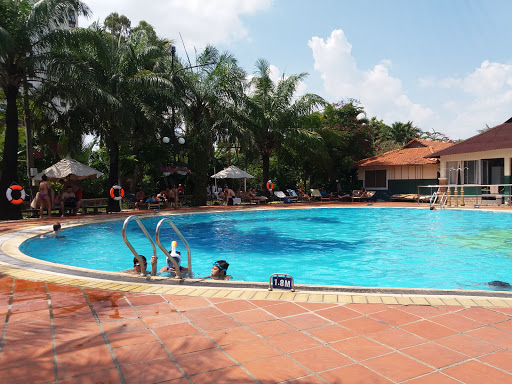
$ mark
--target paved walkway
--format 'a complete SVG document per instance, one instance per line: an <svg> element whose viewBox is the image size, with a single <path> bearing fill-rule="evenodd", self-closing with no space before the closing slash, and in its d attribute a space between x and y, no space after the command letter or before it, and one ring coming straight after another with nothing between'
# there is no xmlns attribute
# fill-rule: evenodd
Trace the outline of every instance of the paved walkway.
<svg viewBox="0 0 512 384"><path fill-rule="evenodd" d="M3 324L0 342L0 378L3 383L270 383L372 383L445 384L468 383L504 384L512 382L512 308L367 304L304 303L263 300L194 297L160 294L148 294L88 289L0 276L0 324Z"/></svg>
<svg viewBox="0 0 512 384"><path fill-rule="evenodd" d="M512 383L512 298L387 295L319 293L280 293L257 289L196 288L96 281L92 279L52 275L46 271L28 271L4 264L0 269L0 383L266 383L342 383L475 384ZM22 230L42 222L37 220L0 223L0 230Z"/></svg>

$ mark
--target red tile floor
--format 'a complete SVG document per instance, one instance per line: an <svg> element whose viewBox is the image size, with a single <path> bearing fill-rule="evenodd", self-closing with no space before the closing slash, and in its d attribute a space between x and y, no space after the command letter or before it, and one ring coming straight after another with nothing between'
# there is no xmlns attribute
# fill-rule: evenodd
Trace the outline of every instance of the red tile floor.
<svg viewBox="0 0 512 384"><path fill-rule="evenodd" d="M303 303L124 293L113 291L85 289L0 276L0 383L7 383L248 383L335 383L482 384L499 384L512 383L512 308L472 308L448 306L410 306L375 304L343 304Z"/></svg>

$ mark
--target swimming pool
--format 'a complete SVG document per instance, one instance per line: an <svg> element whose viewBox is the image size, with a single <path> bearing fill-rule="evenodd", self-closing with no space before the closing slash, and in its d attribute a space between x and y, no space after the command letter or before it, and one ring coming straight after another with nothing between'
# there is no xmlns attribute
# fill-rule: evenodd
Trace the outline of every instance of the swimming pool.
<svg viewBox="0 0 512 384"><path fill-rule="evenodd" d="M353 286L454 289L460 286L466 289L489 289L486 285L470 286L469 285L498 280L510 282L512 266L512 215L505 212L413 209L405 208L316 208L304 209L185 214L172 216L174 222L189 242L195 276L207 276L215 259L225 259L230 263L229 272L235 280L267 282L272 273L287 273L293 276L296 284L340 285ZM23 243L19 250L33 257L62 264L109 271L121 271L132 267L133 256L123 241L121 231L123 220L75 227L62 230L62 236L55 238L33 238ZM126 235L139 253L150 257L153 249L135 222L131 222ZM178 248L181 252L186 266L186 249L167 223L161 230L162 243L170 247L171 240L178 240ZM149 233L153 235L160 216L142 220ZM159 249L159 268L165 264L165 257Z"/></svg>

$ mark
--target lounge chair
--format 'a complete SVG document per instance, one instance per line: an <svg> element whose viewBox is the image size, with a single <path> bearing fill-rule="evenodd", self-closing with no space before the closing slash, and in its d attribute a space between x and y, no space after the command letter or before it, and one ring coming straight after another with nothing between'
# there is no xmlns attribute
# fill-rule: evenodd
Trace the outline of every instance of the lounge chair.
<svg viewBox="0 0 512 384"><path fill-rule="evenodd" d="M280 199L281 201L286 202L291 202L290 198L283 193L285 192L279 191L273 191L274 195Z"/></svg>
<svg viewBox="0 0 512 384"><path fill-rule="evenodd" d="M296 202L300 199L298 195L295 191L296 190L288 189L285 191L287 192L289 197L292 202Z"/></svg>
<svg viewBox="0 0 512 384"><path fill-rule="evenodd" d="M366 191L362 192L361 190L353 190L352 195L352 201L368 201L372 199L376 192L374 191Z"/></svg>

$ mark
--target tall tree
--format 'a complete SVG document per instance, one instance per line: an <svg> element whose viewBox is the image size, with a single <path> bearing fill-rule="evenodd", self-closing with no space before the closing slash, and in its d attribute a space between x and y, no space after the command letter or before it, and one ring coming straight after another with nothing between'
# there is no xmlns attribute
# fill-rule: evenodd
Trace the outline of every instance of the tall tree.
<svg viewBox="0 0 512 384"><path fill-rule="evenodd" d="M87 7L81 2L77 0L43 0L36 2L28 0L0 0L0 61L0 85L5 94L6 102L6 121L5 142L2 163L2 173L0 181L0 219L17 219L22 217L19 207L10 204L5 195L6 188L16 181L18 141L18 96L24 81L51 81L48 71L51 61L48 53L64 31L60 28L68 22L69 15L73 12L86 15L88 11Z"/></svg>
<svg viewBox="0 0 512 384"><path fill-rule="evenodd" d="M250 81L249 96L246 100L244 111L245 115L243 123L252 134L252 138L260 155L262 163L262 172L261 189L266 190L265 185L269 178L269 162L271 154L286 140L291 141L298 138L306 139L312 137L311 132L301 127L301 118L312 112L317 107L326 103L320 96L313 94L306 94L296 99L295 95L298 85L308 75L304 73L281 78L276 84L271 78L270 64L265 60L261 59L256 62L256 76Z"/></svg>

